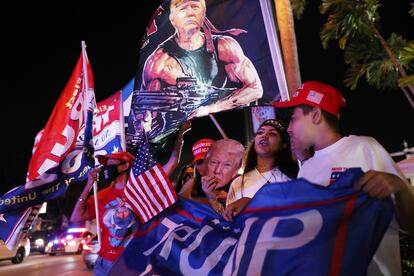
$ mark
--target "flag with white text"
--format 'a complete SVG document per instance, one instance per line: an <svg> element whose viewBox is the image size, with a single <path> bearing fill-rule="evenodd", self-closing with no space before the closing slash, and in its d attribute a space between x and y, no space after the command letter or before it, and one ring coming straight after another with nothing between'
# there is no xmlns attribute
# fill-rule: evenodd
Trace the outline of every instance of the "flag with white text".
<svg viewBox="0 0 414 276"><path fill-rule="evenodd" d="M138 231L137 236L128 246L113 266L110 275L178 275L365 275L369 263L393 217L393 204L391 198L380 200L369 197L367 194L355 191L352 183L362 175L361 169L351 169L346 172L334 183L327 188L316 185L302 179L265 185L260 189L244 211L231 222L226 221L208 206L191 200L179 199L176 204L142 226Z"/></svg>
<svg viewBox="0 0 414 276"><path fill-rule="evenodd" d="M94 150L95 156L109 154L126 150L124 131L123 105L121 91L121 89L108 98L97 103L97 108L95 116L93 136L94 144Z"/></svg>
<svg viewBox="0 0 414 276"><path fill-rule="evenodd" d="M69 80L60 96L44 129L37 135L28 171L26 184L16 187L0 197L0 239L4 241L19 240L12 236L17 233L17 229L28 229L27 224L33 216L41 203L64 196L66 190L70 184L83 181L87 178L88 171L94 166L92 132L92 126L96 105L92 71L85 51L79 58L75 68Z"/></svg>

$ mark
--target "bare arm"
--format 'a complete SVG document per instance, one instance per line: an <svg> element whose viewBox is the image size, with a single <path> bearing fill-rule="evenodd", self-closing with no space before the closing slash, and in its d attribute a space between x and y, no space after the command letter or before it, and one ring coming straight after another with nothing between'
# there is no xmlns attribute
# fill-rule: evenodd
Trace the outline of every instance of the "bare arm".
<svg viewBox="0 0 414 276"><path fill-rule="evenodd" d="M186 131L187 132L190 128L191 130L191 125L190 121L186 121L180 128L178 134L174 147L169 159L165 165L163 165L163 169L165 173L169 176L173 173L174 170L177 166L180 160L181 156L183 142L183 137Z"/></svg>
<svg viewBox="0 0 414 276"><path fill-rule="evenodd" d="M392 194L395 194L396 207L396 218L398 223L402 229L410 233L414 233L414 189L406 182L399 177L393 174L371 170L370 170L359 179L355 185L357 189L361 189L372 197L382 199Z"/></svg>
<svg viewBox="0 0 414 276"><path fill-rule="evenodd" d="M218 54L220 61L224 63L226 72L229 78L234 82L243 84L241 88L233 92L225 98L220 100L215 103L208 106L202 106L196 109L190 116L189 118L205 116L209 114L246 105L262 97L263 93L263 90L261 82L257 72L253 64L248 57L245 56L241 47L237 41L231 37L225 36L226 37L221 37L218 43Z"/></svg>
<svg viewBox="0 0 414 276"><path fill-rule="evenodd" d="M153 90L157 91L166 86L176 85L176 81L177 77L184 77L181 67L175 59L161 49L157 49L154 53L150 55L146 61L143 71L143 88L146 90Z"/></svg>
<svg viewBox="0 0 414 276"><path fill-rule="evenodd" d="M263 90L259 76L253 64L248 57L246 57L241 47L236 40L231 37L222 37L219 41L218 47L219 57L225 64L225 69L230 79L234 82L242 83L242 88L232 93L230 97L221 103L235 107L242 105L246 105L260 98L263 94Z"/></svg>
<svg viewBox="0 0 414 276"><path fill-rule="evenodd" d="M97 177L97 173L99 172L99 168L94 168L89 174L87 183L78 200L77 201L71 216L70 221L73 223L78 223L86 221L91 219L89 215L86 203L87 197L91 188Z"/></svg>

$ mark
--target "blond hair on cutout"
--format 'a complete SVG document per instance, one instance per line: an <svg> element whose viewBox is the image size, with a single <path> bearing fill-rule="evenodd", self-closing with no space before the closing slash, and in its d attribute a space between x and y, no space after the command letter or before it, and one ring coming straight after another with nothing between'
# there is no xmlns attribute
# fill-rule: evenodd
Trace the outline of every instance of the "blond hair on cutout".
<svg viewBox="0 0 414 276"><path fill-rule="evenodd" d="M217 150L218 151L223 151L228 153L232 153L236 154L236 163L239 168L241 167L244 154L245 154L245 149L243 145L238 141L233 139L225 138L227 139L221 139L215 142L210 148L205 157L206 160L208 160L213 152Z"/></svg>

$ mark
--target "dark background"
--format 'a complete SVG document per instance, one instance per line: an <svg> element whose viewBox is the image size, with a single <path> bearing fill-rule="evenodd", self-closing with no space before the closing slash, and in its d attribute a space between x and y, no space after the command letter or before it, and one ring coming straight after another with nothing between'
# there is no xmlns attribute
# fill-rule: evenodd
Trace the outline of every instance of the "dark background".
<svg viewBox="0 0 414 276"><path fill-rule="evenodd" d="M138 63L141 39L151 16L161 1L146 0L135 3L135 7L119 2L101 3L90 5L77 1L67 2L64 6L56 4L26 4L2 9L2 51L0 63L2 67L1 82L2 86L2 145L0 181L0 195L12 188L25 183L25 176L30 159L34 138L37 132L44 127L60 95L74 68L81 51L81 41L85 39L89 59L91 63L95 82L95 94L98 101L103 100L124 86L135 74ZM349 91L343 84L345 68L342 53L337 47L335 43L331 43L329 49L322 49L319 37L319 31L325 19L319 14L318 7L321 1L309 1L302 19L295 22L302 81L317 80L332 84L342 91L349 105L344 112L341 128L344 134L353 134L374 136L390 152L402 151L404 139L412 147L414 143L413 120L413 111L401 90L379 91L362 83L356 91ZM408 15L409 1L397 0L395 1L383 1L380 9L381 21L381 32L386 39L391 32L401 33L408 40L414 40L413 26L414 19ZM191 145L200 138L221 139L220 134L209 117L194 120L191 132L186 133L182 164L191 162ZM232 111L215 115L217 119L229 137L234 138L246 143L244 133L244 111Z"/></svg>

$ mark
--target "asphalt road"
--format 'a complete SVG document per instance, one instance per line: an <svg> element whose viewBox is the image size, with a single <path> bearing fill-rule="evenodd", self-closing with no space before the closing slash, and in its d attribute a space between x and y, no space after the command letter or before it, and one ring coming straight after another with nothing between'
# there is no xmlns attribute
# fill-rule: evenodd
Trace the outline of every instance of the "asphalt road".
<svg viewBox="0 0 414 276"><path fill-rule="evenodd" d="M79 276L87 276L93 275L93 271L88 271L82 259L82 255L62 255L54 256L35 254L27 256L21 264L12 264L11 261L0 261L0 275L15 276L43 276L45 275L62 276L74 275Z"/></svg>

